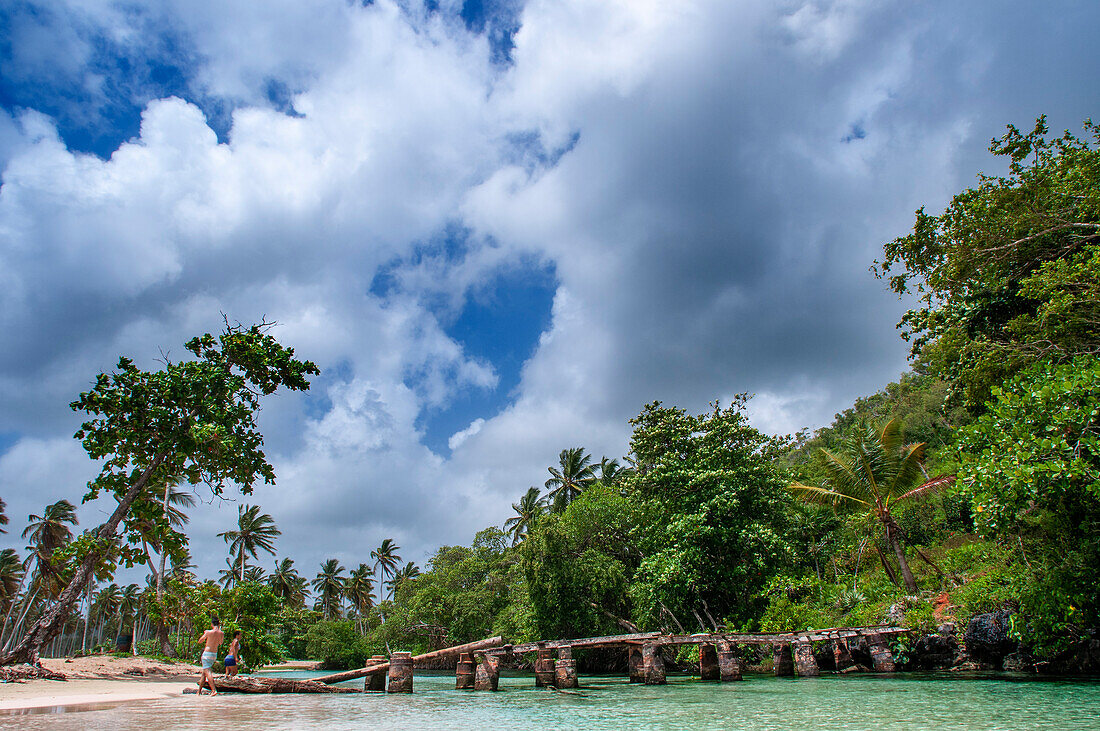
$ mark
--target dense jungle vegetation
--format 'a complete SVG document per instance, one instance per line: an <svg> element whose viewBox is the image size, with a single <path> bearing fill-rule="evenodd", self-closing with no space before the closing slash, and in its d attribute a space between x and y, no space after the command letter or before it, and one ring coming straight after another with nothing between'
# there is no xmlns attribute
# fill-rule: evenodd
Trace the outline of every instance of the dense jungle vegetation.
<svg viewBox="0 0 1100 731"><path fill-rule="evenodd" d="M94 489L131 501L115 526L74 537L75 512L64 499L29 519L27 555L0 554L0 592L5 648L11 651L34 626L43 652L89 650L137 627L140 651L193 656L194 638L214 613L246 632L245 657L251 665L286 657L322 659L329 667L348 667L389 649L421 651L500 634L514 641L647 630L790 630L893 621L924 630L1003 607L1014 611L1012 633L1035 658L1053 658L1094 635L1100 624L1100 244L1100 129L1086 122L1086 141L1069 134L1051 138L1042 118L1029 133L1010 127L990 150L1009 167L1003 176L983 176L937 216L918 210L913 232L887 244L874 271L895 291L916 303L900 324L912 347L912 369L880 391L859 399L823 429L785 436L763 434L745 416L746 395L697 415L672 405L648 403L634 419L624 457L596 461L582 446L568 445L534 487L517 486L513 518L478 533L470 546L441 546L423 567L401 562L400 547L388 540L351 570L330 559L311 580L284 558L267 574L257 556L276 554L277 526L258 506L242 506L238 529L223 534L230 552L220 581L202 580L189 567L185 529L189 497L177 484L238 482L271 471L255 448L250 416L257 392L309 387L303 378L316 370L253 328L192 343L201 362L233 366L237 375L193 369L139 375L127 360L73 406L100 416L80 433L91 455L110 459ZM136 432L127 418L148 414L140 399L153 399L163 411L160 437ZM126 562L150 567L148 586L111 584L114 568ZM194 400L215 400L216 424L196 427ZM186 386L197 396L180 408L169 403ZM175 440L173 450L155 451L165 433Z"/></svg>

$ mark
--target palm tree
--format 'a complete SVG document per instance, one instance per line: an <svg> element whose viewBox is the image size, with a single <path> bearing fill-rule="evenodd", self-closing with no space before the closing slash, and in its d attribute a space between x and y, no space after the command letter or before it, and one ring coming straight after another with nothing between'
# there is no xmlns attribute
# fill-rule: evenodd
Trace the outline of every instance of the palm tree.
<svg viewBox="0 0 1100 731"><path fill-rule="evenodd" d="M606 487L613 487L619 483L630 473L630 469L622 466L617 459L609 459L605 456L601 458L600 463L594 466L593 471L596 482Z"/></svg>
<svg viewBox="0 0 1100 731"><path fill-rule="evenodd" d="M131 583L121 590L118 612L118 635L122 636L122 629L126 621L130 622L131 632L130 630L132 651L136 656L136 640L134 624L136 619L135 614L139 606L141 589L137 583Z"/></svg>
<svg viewBox="0 0 1100 731"><path fill-rule="evenodd" d="M18 555L14 549L8 548L0 551L0 613L6 614L13 603L21 587L23 577L25 572Z"/></svg>
<svg viewBox="0 0 1100 731"><path fill-rule="evenodd" d="M559 456L559 466L547 468L551 476L543 485L550 490L549 496L553 501L555 511L561 512L594 481L594 477L591 457L580 447L562 450Z"/></svg>
<svg viewBox="0 0 1100 731"><path fill-rule="evenodd" d="M230 589L240 581L237 566L232 556L226 558L226 568L219 571L218 583L226 590Z"/></svg>
<svg viewBox="0 0 1100 731"><path fill-rule="evenodd" d="M9 523L9 519L6 513L6 505L2 498L0 498L0 525L6 525ZM7 532L4 528L0 528L0 534L3 534Z"/></svg>
<svg viewBox="0 0 1100 731"><path fill-rule="evenodd" d="M312 586L318 595L317 604L327 619L339 616L345 589L345 579L342 575L345 568L339 564L338 559L328 559L321 566L321 570L312 582Z"/></svg>
<svg viewBox="0 0 1100 731"><path fill-rule="evenodd" d="M522 497L519 503L513 503L512 507L516 515L504 522L504 532L512 536L512 546L517 545L523 541L537 519L546 512L546 499L541 496L541 491L532 485Z"/></svg>
<svg viewBox="0 0 1100 731"><path fill-rule="evenodd" d="M926 498L954 482L954 476L943 476L927 479L922 466L926 443L902 445L900 420L894 418L879 432L865 424L856 429L844 444L842 455L822 449L820 454L826 476L821 485L813 486L795 483L789 486L807 501L865 512L875 517L885 528L886 540L896 555L907 590L916 594L917 588L902 545L904 534L890 513L893 506Z"/></svg>
<svg viewBox="0 0 1100 731"><path fill-rule="evenodd" d="M374 570L365 563L360 563L356 569L352 570L346 584L345 593L351 604L358 613L361 633L363 631L362 620L366 617L367 613L374 605Z"/></svg>
<svg viewBox="0 0 1100 731"><path fill-rule="evenodd" d="M239 510L238 529L218 534L230 547L230 555L236 555L240 580L244 580L246 554L256 559L259 548L274 556L274 539L281 534L270 515L260 513L260 506L240 505Z"/></svg>
<svg viewBox="0 0 1100 731"><path fill-rule="evenodd" d="M402 587L405 582L413 580L420 576L420 569L415 563L410 561L403 567L395 572L392 578L388 583L391 591L391 598Z"/></svg>
<svg viewBox="0 0 1100 731"><path fill-rule="evenodd" d="M142 547L154 583L158 605L164 608L166 565L170 555L173 560L173 567L182 558L179 554L187 551L183 534L176 530L190 522L182 508L195 506L195 499L192 494L176 489L180 483L180 478L172 477L163 480L163 491L160 483L150 482L136 500L130 512L140 517L131 523L141 537ZM156 630L162 653L169 657L176 657L176 651L171 643L167 625L159 621ZM159 567L152 557L151 548L159 553Z"/></svg>
<svg viewBox="0 0 1100 731"><path fill-rule="evenodd" d="M63 581L51 562L52 552L72 541L72 532L69 526L78 524L75 505L64 499L47 506L42 515L28 515L28 525L22 534L22 538L29 540L28 550L32 550L35 561L35 580L40 584L46 580L45 588L48 594L56 594L62 587Z"/></svg>
<svg viewBox="0 0 1100 731"><path fill-rule="evenodd" d="M106 616L115 614L122 601L122 590L116 583L110 583L95 594L89 614L97 614L99 618L97 630L93 638L93 648L96 644L95 639L102 636L102 632L106 623ZM82 652L87 650L87 628L88 623L86 618L84 636L82 643Z"/></svg>
<svg viewBox="0 0 1100 731"><path fill-rule="evenodd" d="M266 573L262 567L258 565L247 567L243 577L243 581L259 583L266 583Z"/></svg>
<svg viewBox="0 0 1100 731"><path fill-rule="evenodd" d="M268 577L268 584L275 595L290 606L300 607L304 604L304 600L307 593L307 582L297 572L293 567L294 561L289 558L285 558L275 566L274 571Z"/></svg>
<svg viewBox="0 0 1100 731"><path fill-rule="evenodd" d="M392 539L387 538L382 541L381 545L370 553L370 557L375 560L374 568L378 571L381 579L384 583L387 574L393 574L402 557L396 553L401 548L395 544Z"/></svg>

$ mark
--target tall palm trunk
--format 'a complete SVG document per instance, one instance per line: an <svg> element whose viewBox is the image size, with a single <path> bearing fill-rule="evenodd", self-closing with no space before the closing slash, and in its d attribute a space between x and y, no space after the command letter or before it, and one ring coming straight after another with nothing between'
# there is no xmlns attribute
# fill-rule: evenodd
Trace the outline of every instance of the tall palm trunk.
<svg viewBox="0 0 1100 731"><path fill-rule="evenodd" d="M91 597L94 586L94 582L89 582L85 591L85 602L84 623L81 647L81 652L85 654L87 647L87 639L91 608Z"/></svg>
<svg viewBox="0 0 1100 731"><path fill-rule="evenodd" d="M904 582L907 589L911 594L915 594L919 591L905 555L904 547L902 546L898 536L898 529L891 515L887 513L883 517L883 521L886 531L886 538L893 550L898 560Z"/></svg>

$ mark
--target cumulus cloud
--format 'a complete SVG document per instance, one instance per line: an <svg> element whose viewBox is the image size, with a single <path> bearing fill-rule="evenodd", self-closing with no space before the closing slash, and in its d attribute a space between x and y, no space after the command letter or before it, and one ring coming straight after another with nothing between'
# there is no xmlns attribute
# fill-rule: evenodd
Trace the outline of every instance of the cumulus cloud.
<svg viewBox="0 0 1100 731"><path fill-rule="evenodd" d="M65 405L122 353L152 368L161 347L177 357L186 338L218 327L222 311L244 323L265 316L282 324L275 334L325 370L307 396L271 398L260 417L280 483L255 495L284 531L279 548L307 570L329 555L357 564L384 537L394 537L411 559L505 519L514 496L545 479L545 468L569 445L617 458L626 450L629 417L654 398L695 410L739 392L756 393L749 415L765 430L783 432L820 425L855 398L898 376L906 358L893 326L903 308L866 270L882 242L906 231L918 205L940 206L988 163L981 148L1004 127L1047 112L1055 125L1072 126L1094 111L1097 60L1088 33L1097 12L1071 3L1040 9L1017 5L990 23L987 7L854 0L695 2L553 0L493 4L505 19L470 25L458 3L332 1L314 4L149 3L122 14L114 3L60 2L48 14L62 45L93 61L111 53L180 72L178 83L155 87L152 72L127 86L108 65L51 63L30 30L16 38L4 74L24 85L40 78L77 80L103 102L120 93L135 109L133 134L104 155L85 154L72 140L69 96L10 108L0 118L0 324L9 339L0 357L0 480L15 523L47 499L76 498L93 468L69 439L79 419ZM473 353L449 327L495 276L529 267L551 267L557 280L546 328L524 360L514 390L502 387L504 363ZM190 531L202 571L220 569L224 548L213 536L235 520L236 509L219 501L198 507ZM476 404L441 454L425 445L426 420L465 399ZM499 33L516 25L511 47Z"/></svg>

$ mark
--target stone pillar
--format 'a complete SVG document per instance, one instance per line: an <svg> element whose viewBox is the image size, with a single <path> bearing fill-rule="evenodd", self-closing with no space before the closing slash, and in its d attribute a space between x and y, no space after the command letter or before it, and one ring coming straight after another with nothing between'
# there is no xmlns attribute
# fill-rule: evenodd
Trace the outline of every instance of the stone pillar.
<svg viewBox="0 0 1100 731"><path fill-rule="evenodd" d="M720 680L720 675L717 654L715 647L709 644L702 644L699 646L700 658L700 678L705 681Z"/></svg>
<svg viewBox="0 0 1100 731"><path fill-rule="evenodd" d="M644 681L646 685L653 685L666 684L666 673L664 664L660 654L660 646L653 644L647 644L642 646L642 655L644 675Z"/></svg>
<svg viewBox="0 0 1100 731"><path fill-rule="evenodd" d="M386 689L386 673L378 672L365 677L364 682L364 691L369 691L384 692ZM367 664L382 664L386 662L385 656L377 655L371 657Z"/></svg>
<svg viewBox="0 0 1100 731"><path fill-rule="evenodd" d="M720 681L725 682L738 681L742 680L740 660L728 643L721 643L717 649L717 659Z"/></svg>
<svg viewBox="0 0 1100 731"><path fill-rule="evenodd" d="M552 651L540 644L538 649L534 667L535 675L535 683L536 687L553 687L556 681L555 676L554 660L552 656Z"/></svg>
<svg viewBox="0 0 1100 731"><path fill-rule="evenodd" d="M474 690L481 691L496 691L498 688L499 676L499 668L500 658L494 655L483 655L476 668L474 684Z"/></svg>
<svg viewBox="0 0 1100 731"><path fill-rule="evenodd" d="M629 646L627 650L628 654L629 680L630 683L645 683L645 676L642 653L641 649L636 646Z"/></svg>
<svg viewBox="0 0 1100 731"><path fill-rule="evenodd" d="M461 653L456 668L456 690L473 690L475 683L475 669L476 665L472 653Z"/></svg>
<svg viewBox="0 0 1100 731"><path fill-rule="evenodd" d="M773 663L774 675L778 677L793 676L793 661L791 648L789 644L777 644L773 646Z"/></svg>
<svg viewBox="0 0 1100 731"><path fill-rule="evenodd" d="M884 637L876 634L868 637L868 641L873 667L876 672L895 672L895 665L893 657Z"/></svg>
<svg viewBox="0 0 1100 731"><path fill-rule="evenodd" d="M846 671L855 665L848 647L847 640L843 639L838 639L833 642L833 653L836 670L841 673Z"/></svg>
<svg viewBox="0 0 1100 731"><path fill-rule="evenodd" d="M793 660L798 677L818 677L820 673L818 664L814 656L812 642L804 640L793 642Z"/></svg>
<svg viewBox="0 0 1100 731"><path fill-rule="evenodd" d="M387 693L413 693L413 664L411 652L398 651L392 653L390 657L390 666L388 674L388 680Z"/></svg>
<svg viewBox="0 0 1100 731"><path fill-rule="evenodd" d="M577 672L577 661L570 657L564 658L559 657L555 664L556 687L559 689L569 689L579 687Z"/></svg>

